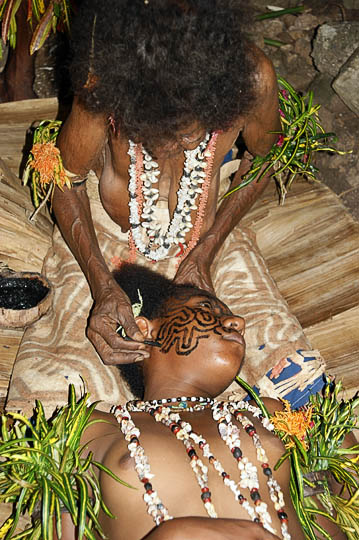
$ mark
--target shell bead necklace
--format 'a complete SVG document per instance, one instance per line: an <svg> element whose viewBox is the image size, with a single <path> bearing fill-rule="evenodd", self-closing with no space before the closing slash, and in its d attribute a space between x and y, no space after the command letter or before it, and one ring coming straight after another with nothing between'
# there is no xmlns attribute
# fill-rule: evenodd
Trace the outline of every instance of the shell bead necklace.
<svg viewBox="0 0 359 540"><path fill-rule="evenodd" d="M282 490L274 478L264 449L253 425L247 417L243 415L243 411L248 411L260 420L263 426L270 431L274 429L269 420L263 416L260 409L242 401L218 401L200 397L179 397L148 401L137 400L129 402L124 406L116 407L114 412L125 438L129 442L128 447L130 454L135 460L135 468L140 480L144 484L145 490L144 499L147 505L147 510L158 526L163 521L172 518L150 482L154 475L150 471L149 463L139 440L140 432L133 422L130 412L148 412L156 421L165 425L184 445L189 458L191 467L201 490L201 498L209 517L216 518L217 514L211 499L211 493L208 486L208 468L199 457L194 446L197 445L203 455L217 472L238 502L246 511L252 521L261 523L268 531L277 534L271 523L271 518L266 505L260 497L257 469L242 453L240 446L240 431L237 425L232 423L232 416L243 426L244 430L252 439L263 473L266 477L269 494L279 519L283 540L290 540L287 515L284 510L284 498ZM213 454L208 443L203 436L193 431L191 424L181 419L178 411L183 410L187 412L202 410L212 407L212 418L217 422L219 434L230 450L237 463L240 477L239 482L233 480ZM241 493L243 489L248 489L251 502Z"/></svg>
<svg viewBox="0 0 359 540"><path fill-rule="evenodd" d="M184 169L177 194L177 204L172 219L164 231L162 223L156 219L156 202L159 197L159 191L155 185L158 181L160 173L158 165L141 145L130 140L128 153L130 157L129 174L129 204L131 229L129 235L130 253L130 260L134 260L136 250L153 261L158 261L168 257L171 246L180 244L182 259L198 243L207 201L216 142L218 134L214 132L211 137L207 132L204 140L193 150L184 151L185 157ZM192 236L188 246L184 243L186 235L192 229ZM191 212L197 210L194 226L191 222Z"/></svg>

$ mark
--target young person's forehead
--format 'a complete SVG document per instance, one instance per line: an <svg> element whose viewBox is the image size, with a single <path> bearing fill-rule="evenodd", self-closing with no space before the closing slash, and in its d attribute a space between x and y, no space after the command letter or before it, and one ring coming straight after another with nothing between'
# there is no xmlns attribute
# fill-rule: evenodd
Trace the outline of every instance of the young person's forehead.
<svg viewBox="0 0 359 540"><path fill-rule="evenodd" d="M214 295L208 292L204 291L193 293L183 291L174 297L170 298L167 303L168 308L172 305L178 307L183 306L188 306L192 307L199 303L203 301L209 301L213 309L217 309L224 315L233 315L232 311L230 310L228 306Z"/></svg>

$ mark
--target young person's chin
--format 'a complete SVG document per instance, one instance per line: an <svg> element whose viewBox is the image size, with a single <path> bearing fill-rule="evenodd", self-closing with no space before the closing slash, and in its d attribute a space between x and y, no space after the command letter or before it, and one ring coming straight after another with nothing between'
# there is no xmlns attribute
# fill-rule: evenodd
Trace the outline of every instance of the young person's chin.
<svg viewBox="0 0 359 540"><path fill-rule="evenodd" d="M234 345L234 342L231 342L231 349L230 351L226 345L225 351L219 351L211 356L203 354L201 357L192 358L191 361L192 366L196 366L201 376L202 382L206 379L212 396L215 397L225 391L232 383L235 378L241 370L244 354L245 347L238 344Z"/></svg>

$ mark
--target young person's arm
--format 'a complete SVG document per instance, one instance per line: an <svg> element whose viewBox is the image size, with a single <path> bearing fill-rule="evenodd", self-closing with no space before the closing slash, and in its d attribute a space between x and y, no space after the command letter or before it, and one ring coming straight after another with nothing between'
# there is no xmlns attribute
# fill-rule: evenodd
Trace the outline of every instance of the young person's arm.
<svg viewBox="0 0 359 540"><path fill-rule="evenodd" d="M230 195L223 200L217 212L214 224L200 240L197 245L179 267L176 277L176 282L190 282L202 288L212 291L213 287L210 276L210 266L218 250L226 238L258 198L269 182L268 174L258 182L254 182ZM253 156L258 155L265 156L276 141L278 136L275 132L279 132L281 128L279 116L278 92L277 79L271 62L259 49L255 48L254 52L257 63L256 86L256 100L244 126L242 134L247 150L242 157L240 166L229 189L232 190L242 182L243 177L250 168Z"/></svg>
<svg viewBox="0 0 359 540"><path fill-rule="evenodd" d="M76 181L71 189L65 187L63 191L55 187L53 202L53 209L57 224L66 242L80 266L89 284L95 304L90 316L87 335L105 364L114 364L127 363L147 355L145 346L135 342L125 341L115 332L119 324L125 328L127 335L138 341L143 341L143 337L134 320L130 303L126 295L112 277L100 250L93 224L88 196L84 184L76 185ZM58 144L65 168L80 180L85 179L88 172L100 159L106 140L108 124L106 115L89 113L76 98L70 115L64 124L58 138Z"/></svg>
<svg viewBox="0 0 359 540"><path fill-rule="evenodd" d="M212 519L204 517L188 517L184 518L178 518L164 522L160 526L156 527L141 540L237 540L242 537L248 540L279 540L278 537L266 531L263 527L248 520L224 519ZM59 539L54 526L54 540L73 540L77 540L76 529L69 514L64 513L62 516L62 534L61 539ZM116 538L109 538L109 540L119 540Z"/></svg>
<svg viewBox="0 0 359 540"><path fill-rule="evenodd" d="M221 518L215 519L204 517L188 517L184 518L178 518L164 522L153 530L141 540L220 540L237 540L241 538L248 540L279 540L278 537L268 532L262 526L248 520L224 519Z"/></svg>

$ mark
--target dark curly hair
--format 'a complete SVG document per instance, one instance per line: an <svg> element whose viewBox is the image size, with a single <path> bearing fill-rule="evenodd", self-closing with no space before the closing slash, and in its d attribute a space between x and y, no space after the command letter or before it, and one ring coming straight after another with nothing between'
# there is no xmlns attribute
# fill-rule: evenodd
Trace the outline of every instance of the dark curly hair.
<svg viewBox="0 0 359 540"><path fill-rule="evenodd" d="M154 272L147 268L139 265L125 263L121 265L120 269L113 272L114 278L130 299L131 304L139 301L139 291L144 303L140 314L149 319L154 319L166 314L168 302L171 298L181 299L184 301L194 295L200 295L212 297L211 294L196 287L184 284L178 285L161 274ZM135 397L142 398L144 391L144 386L142 368L138 363L118 365L122 376L127 383L131 391Z"/></svg>
<svg viewBox="0 0 359 540"><path fill-rule="evenodd" d="M238 0L85 0L72 27L72 47L73 53L71 74L74 90L88 110L95 112L105 112L113 116L122 134L126 137L153 147L167 141L173 141L176 132L196 122L207 131L224 130L230 127L235 119L248 110L253 98L253 77L254 67L249 50L240 28L242 11Z"/></svg>

